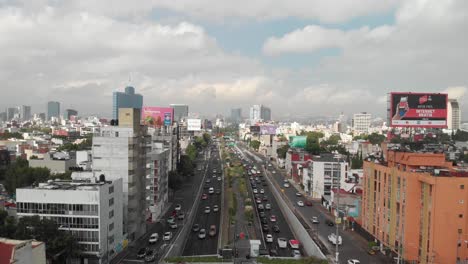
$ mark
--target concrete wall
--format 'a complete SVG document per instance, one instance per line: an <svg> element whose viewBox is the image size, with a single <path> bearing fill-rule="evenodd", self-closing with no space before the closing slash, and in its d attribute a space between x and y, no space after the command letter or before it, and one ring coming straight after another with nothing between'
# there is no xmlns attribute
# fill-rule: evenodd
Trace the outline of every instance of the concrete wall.
<svg viewBox="0 0 468 264"><path fill-rule="evenodd" d="M69 167L77 166L76 165L76 161L75 159L65 160L49 160L46 159L42 160L29 160L29 166L37 168L38 167L44 167L50 169L51 173L63 173L67 171L68 171Z"/></svg>

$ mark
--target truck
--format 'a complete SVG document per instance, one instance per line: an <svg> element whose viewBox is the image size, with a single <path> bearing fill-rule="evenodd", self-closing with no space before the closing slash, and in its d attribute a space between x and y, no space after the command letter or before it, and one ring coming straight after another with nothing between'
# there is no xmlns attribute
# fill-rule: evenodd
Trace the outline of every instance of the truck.
<svg viewBox="0 0 468 264"><path fill-rule="evenodd" d="M278 247L281 248L287 248L287 239L285 238L279 238L277 239Z"/></svg>
<svg viewBox="0 0 468 264"><path fill-rule="evenodd" d="M342 243L342 237L340 236L339 235L337 240L336 237L337 239L336 234L333 233L328 236L328 240L334 245L336 245L338 239L338 245L341 245Z"/></svg>

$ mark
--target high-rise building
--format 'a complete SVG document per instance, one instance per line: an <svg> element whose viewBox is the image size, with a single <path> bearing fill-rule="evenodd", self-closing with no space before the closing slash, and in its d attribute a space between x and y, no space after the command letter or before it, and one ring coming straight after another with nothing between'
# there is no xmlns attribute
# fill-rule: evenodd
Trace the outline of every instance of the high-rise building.
<svg viewBox="0 0 468 264"><path fill-rule="evenodd" d="M271 121L271 109L268 107L262 106L261 109L261 115L260 115L262 120L265 121Z"/></svg>
<svg viewBox="0 0 468 264"><path fill-rule="evenodd" d="M370 126L371 122L371 115L370 113L362 112L361 113L357 113L353 115L352 126L354 131L358 133L368 133L369 131Z"/></svg>
<svg viewBox="0 0 468 264"><path fill-rule="evenodd" d="M109 179L114 180L119 179L123 179L123 222L124 234L126 234L129 240L133 241L141 237L146 232L145 215L146 206L145 187L146 181L145 177L149 174L149 168L147 165L147 154L146 149L151 145L151 140L148 135L146 126L140 126L141 114L141 109L123 108L119 108L118 125L113 125L102 128L98 135L93 136L92 158L93 156L93 169L107 175Z"/></svg>
<svg viewBox="0 0 468 264"><path fill-rule="evenodd" d="M447 118L447 128L452 130L456 130L460 129L461 119L461 113L458 101L455 99L450 99L448 100L447 111L448 109Z"/></svg>
<svg viewBox="0 0 468 264"><path fill-rule="evenodd" d="M71 232L76 239L81 253L81 258L86 259L88 263L106 263L116 255L115 248L122 248L124 240L122 228L122 179L115 179L110 181L102 173L97 180L91 171L78 174L80 178L72 175L73 180L58 180L40 183L36 186L20 188L16 189L17 213L18 218L37 215L41 218L45 218L55 221L61 230Z"/></svg>
<svg viewBox="0 0 468 264"><path fill-rule="evenodd" d="M125 87L125 92L113 92L113 108L112 113L113 119L117 119L119 116L119 109L122 108L129 108L140 109L141 111L143 104L143 96L135 93L135 88L130 86Z"/></svg>
<svg viewBox="0 0 468 264"><path fill-rule="evenodd" d="M7 113L5 112L0 112L0 122L5 122L7 119Z"/></svg>
<svg viewBox="0 0 468 264"><path fill-rule="evenodd" d="M15 118L15 116L18 112L18 108L14 107L9 107L11 108L7 108L7 121L10 121Z"/></svg>
<svg viewBox="0 0 468 264"><path fill-rule="evenodd" d="M361 216L362 227L379 241L381 248L388 248L396 255L400 255L405 263L458 263L457 259L464 260L468 259L468 223L466 219L468 215L468 172L462 168L455 167L452 162L446 161L444 153L411 152L406 149L402 151L394 150L386 152L387 161L364 161L363 195L362 197Z"/></svg>
<svg viewBox="0 0 468 264"><path fill-rule="evenodd" d="M271 119L271 109L265 106L261 105L253 105L250 109L250 115L249 115L251 123L255 123L259 121L270 121Z"/></svg>
<svg viewBox="0 0 468 264"><path fill-rule="evenodd" d="M180 122L188 117L189 110L189 106L184 104L170 104L170 108L171 106L174 110L174 121Z"/></svg>
<svg viewBox="0 0 468 264"><path fill-rule="evenodd" d="M71 115L72 116L76 116L75 117L78 115L78 111L77 111L73 109L66 109L64 113L64 119L66 120L70 120Z"/></svg>
<svg viewBox="0 0 468 264"><path fill-rule="evenodd" d="M47 105L47 119L50 120L55 117L55 118L59 118L60 116L60 102L53 101L49 101Z"/></svg>
<svg viewBox="0 0 468 264"><path fill-rule="evenodd" d="M32 116L31 115L31 106L26 106L24 105L19 107L19 116L21 121L26 121L30 120Z"/></svg>
<svg viewBox="0 0 468 264"><path fill-rule="evenodd" d="M241 122L242 118L242 109L240 108L234 108L232 109L231 110L231 118L232 122L237 123Z"/></svg>

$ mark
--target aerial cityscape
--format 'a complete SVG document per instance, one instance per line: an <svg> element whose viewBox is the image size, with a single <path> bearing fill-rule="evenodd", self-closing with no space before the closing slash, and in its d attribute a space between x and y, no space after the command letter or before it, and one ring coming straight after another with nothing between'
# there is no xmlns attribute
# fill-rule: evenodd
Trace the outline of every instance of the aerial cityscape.
<svg viewBox="0 0 468 264"><path fill-rule="evenodd" d="M129 264L133 263L390 264L468 264L468 109L467 54L468 2L448 0L420 0L236 1L189 0L175 1L36 1L0 1L0 81L0 264Z"/></svg>

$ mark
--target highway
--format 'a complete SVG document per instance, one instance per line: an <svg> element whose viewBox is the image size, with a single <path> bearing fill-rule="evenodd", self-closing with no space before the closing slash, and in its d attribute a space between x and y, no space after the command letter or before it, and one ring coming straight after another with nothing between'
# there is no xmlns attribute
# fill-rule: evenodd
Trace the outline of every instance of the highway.
<svg viewBox="0 0 468 264"><path fill-rule="evenodd" d="M287 248L278 248L277 238L285 238L288 240L295 239L293 234L274 197L266 180L264 174L263 169L259 177L260 183L255 182L258 196L262 198L266 196L268 200L261 202L265 208L266 204L271 204L271 210L265 210L265 215L267 219L268 231L261 231L264 238L262 242L262 246L266 244L266 248L271 255L271 249L277 250L278 256L285 257L291 257L291 249L288 245ZM237 149L243 152L239 157L244 157L247 161L247 165L255 166L258 170L262 169L263 164L243 150ZM266 235L270 233L273 237L273 243L265 243ZM253 177L254 181L256 176L247 176L249 177L248 181L250 186L249 191L252 192L253 190L251 183L250 177ZM278 220L274 223L270 221L270 216L275 215ZM277 225L280 230L279 234L273 231L273 226ZM264 189L264 194L260 194L260 189ZM259 217L258 212L255 216Z"/></svg>
<svg viewBox="0 0 468 264"><path fill-rule="evenodd" d="M205 177L201 181L203 185L203 189L202 193L207 195L207 200L201 200L198 206L193 223L199 225L201 229L205 229L207 233L206 238L202 239L198 238L199 232L190 231L189 236L186 240L185 247L183 251L183 256L202 255L212 255L217 254L218 248L218 238L220 225L221 207L221 201L222 181L218 180L218 177L223 177L219 154L218 150L216 148L212 153ZM208 234L211 225L216 225L216 235L212 237ZM209 187L213 187L216 193L209 194ZM219 212L214 212L213 209L216 204L219 208ZM210 206L210 212L205 214L205 207ZM195 199L201 199L201 197L195 197ZM215 169L217 173L213 173ZM205 182L209 180L209 183Z"/></svg>

